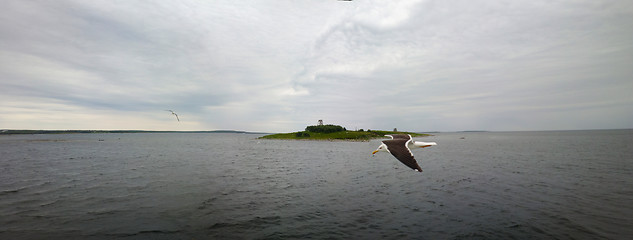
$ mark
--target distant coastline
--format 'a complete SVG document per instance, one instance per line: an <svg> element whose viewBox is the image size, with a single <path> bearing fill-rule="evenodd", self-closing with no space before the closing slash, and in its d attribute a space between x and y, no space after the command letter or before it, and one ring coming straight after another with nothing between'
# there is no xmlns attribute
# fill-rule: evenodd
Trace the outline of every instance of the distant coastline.
<svg viewBox="0 0 633 240"><path fill-rule="evenodd" d="M254 134L266 134L268 133L252 132L233 130L224 130L202 131L163 131L141 130L13 130L5 129L0 131L0 135L30 134L66 134L89 133L231 133Z"/></svg>

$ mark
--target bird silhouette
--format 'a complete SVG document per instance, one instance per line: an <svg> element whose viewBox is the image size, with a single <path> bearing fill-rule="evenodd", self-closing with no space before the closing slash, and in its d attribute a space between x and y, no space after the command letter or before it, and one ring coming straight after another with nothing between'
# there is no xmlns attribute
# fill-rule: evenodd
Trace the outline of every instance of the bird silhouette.
<svg viewBox="0 0 633 240"><path fill-rule="evenodd" d="M178 116L174 111L170 110L166 110L164 111L169 111L170 112L177 118L178 122L180 121Z"/></svg>

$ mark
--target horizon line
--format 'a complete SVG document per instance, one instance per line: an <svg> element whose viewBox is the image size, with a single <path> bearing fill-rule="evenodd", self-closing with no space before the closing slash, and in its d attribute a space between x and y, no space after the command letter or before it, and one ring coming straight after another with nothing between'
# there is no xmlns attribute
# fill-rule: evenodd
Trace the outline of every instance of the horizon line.
<svg viewBox="0 0 633 240"><path fill-rule="evenodd" d="M249 131L243 130L220 129L218 130L143 130L135 129L131 130L113 129L107 130L109 129L0 129L0 134L31 134L62 133L66 132L71 133L144 133L210 133L239 133L260 134L283 133L293 133L291 132ZM474 133L497 132L545 132L568 131L589 131L612 130L633 130L633 128L606 128L604 129L578 129L556 130L467 130L445 131L409 131L416 133ZM24 131L24 133L20 133L20 131Z"/></svg>

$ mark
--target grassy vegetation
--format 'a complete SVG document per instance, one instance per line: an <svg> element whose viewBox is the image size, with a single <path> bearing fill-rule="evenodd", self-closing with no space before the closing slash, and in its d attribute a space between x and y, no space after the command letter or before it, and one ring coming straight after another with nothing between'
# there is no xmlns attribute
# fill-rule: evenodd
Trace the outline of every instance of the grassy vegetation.
<svg viewBox="0 0 633 240"><path fill-rule="evenodd" d="M378 130L372 130L370 131L342 131L329 133L325 133L305 131L289 133L283 133L267 135L259 138L264 139L284 139L307 140L348 140L363 141L367 141L374 138L380 138L387 134L409 134L414 137L425 136L430 136L427 134L425 134L406 132L382 131Z"/></svg>

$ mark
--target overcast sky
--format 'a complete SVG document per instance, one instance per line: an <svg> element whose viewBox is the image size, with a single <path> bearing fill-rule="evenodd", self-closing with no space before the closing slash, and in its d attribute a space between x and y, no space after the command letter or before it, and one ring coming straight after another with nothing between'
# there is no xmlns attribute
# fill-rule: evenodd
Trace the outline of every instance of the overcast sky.
<svg viewBox="0 0 633 240"><path fill-rule="evenodd" d="M455 0L427 1L330 0L178 1L41 1L7 0L0 12L0 129L130 129L153 130L210 130L227 129L270 132L293 132L315 124L320 119L352 129L372 129L418 131L490 130L495 131L633 128L633 1L598 1L594 0L544 1ZM181 117L179 122L167 110L173 110Z"/></svg>

